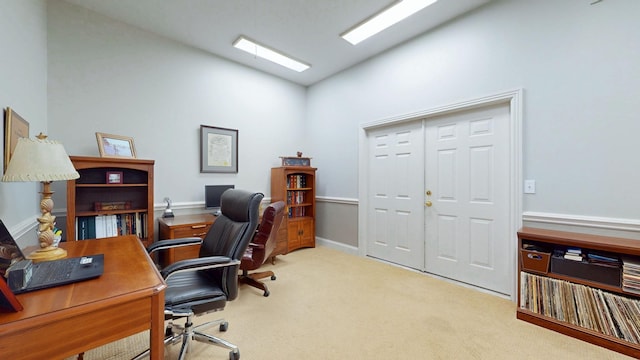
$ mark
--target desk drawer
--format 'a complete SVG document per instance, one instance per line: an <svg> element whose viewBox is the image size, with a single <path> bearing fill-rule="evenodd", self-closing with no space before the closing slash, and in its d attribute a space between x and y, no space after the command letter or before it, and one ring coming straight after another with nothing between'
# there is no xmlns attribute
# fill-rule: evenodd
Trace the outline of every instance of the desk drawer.
<svg viewBox="0 0 640 360"><path fill-rule="evenodd" d="M173 238L195 237L199 237L204 238L208 231L211 225L209 224L193 224L188 226L173 229Z"/></svg>

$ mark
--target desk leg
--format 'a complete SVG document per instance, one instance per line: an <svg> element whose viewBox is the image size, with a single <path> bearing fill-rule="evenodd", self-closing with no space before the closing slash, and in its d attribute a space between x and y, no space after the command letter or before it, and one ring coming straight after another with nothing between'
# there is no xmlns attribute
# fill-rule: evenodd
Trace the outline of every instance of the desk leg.
<svg viewBox="0 0 640 360"><path fill-rule="evenodd" d="M164 336L164 288L152 297L151 302L152 314L151 318L150 341L150 360L160 360L164 359L164 342L163 344Z"/></svg>

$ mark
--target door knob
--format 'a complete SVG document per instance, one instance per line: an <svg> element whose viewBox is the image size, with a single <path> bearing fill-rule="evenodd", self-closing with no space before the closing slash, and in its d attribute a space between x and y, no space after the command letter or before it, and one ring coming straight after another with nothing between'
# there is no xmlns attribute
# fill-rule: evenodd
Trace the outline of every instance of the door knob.
<svg viewBox="0 0 640 360"><path fill-rule="evenodd" d="M431 207L432 206L432 202L430 201L426 201L425 204L427 207Z"/></svg>

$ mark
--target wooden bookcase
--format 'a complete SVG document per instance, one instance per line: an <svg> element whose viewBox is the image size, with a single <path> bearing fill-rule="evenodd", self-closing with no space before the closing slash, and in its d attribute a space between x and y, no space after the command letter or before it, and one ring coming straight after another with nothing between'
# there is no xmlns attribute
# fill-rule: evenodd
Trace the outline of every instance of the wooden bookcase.
<svg viewBox="0 0 640 360"><path fill-rule="evenodd" d="M640 358L640 324L637 320L640 307L640 292L624 285L631 268L631 263L640 263L640 240L523 227L518 233L519 257L518 297L517 318L636 358ZM567 260L553 252L558 249L562 251L568 248L581 248L583 253L600 254L621 259L620 268L598 265L592 262ZM524 245L537 247L535 250L526 250Z"/></svg>
<svg viewBox="0 0 640 360"><path fill-rule="evenodd" d="M271 202L284 201L286 205L285 217L278 233L278 244L273 255L285 254L290 251L305 247L315 247L315 199L316 195L315 182L316 169L308 166L284 166L271 169Z"/></svg>
<svg viewBox="0 0 640 360"><path fill-rule="evenodd" d="M111 234L117 233L109 236L126 235L130 233L136 234L146 247L154 241L154 161L137 159L70 156L71 161L80 175L79 179L67 181L67 214L66 235L67 242L87 238L92 238L90 230L79 229L78 224L84 225L92 219L97 223L99 219L109 219ZM122 183L109 183L107 179L108 173L115 173Z"/></svg>

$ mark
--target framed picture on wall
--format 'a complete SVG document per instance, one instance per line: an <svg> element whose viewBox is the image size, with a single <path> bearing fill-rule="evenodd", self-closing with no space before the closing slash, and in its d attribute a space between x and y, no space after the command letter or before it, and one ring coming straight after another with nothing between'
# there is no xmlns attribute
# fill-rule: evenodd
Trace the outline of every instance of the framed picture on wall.
<svg viewBox="0 0 640 360"><path fill-rule="evenodd" d="M101 157L126 158L136 158L136 153L133 138L124 136L108 134L96 132L96 137L98 144L99 152Z"/></svg>
<svg viewBox="0 0 640 360"><path fill-rule="evenodd" d="M29 123L9 107L5 108L5 139L4 166L3 171L6 171L10 160L17 145L18 139L22 137L29 138Z"/></svg>
<svg viewBox="0 0 640 360"><path fill-rule="evenodd" d="M200 130L200 158L201 162L200 173L238 173L238 130L201 125Z"/></svg>

